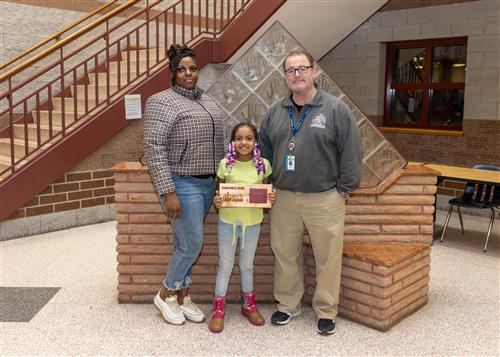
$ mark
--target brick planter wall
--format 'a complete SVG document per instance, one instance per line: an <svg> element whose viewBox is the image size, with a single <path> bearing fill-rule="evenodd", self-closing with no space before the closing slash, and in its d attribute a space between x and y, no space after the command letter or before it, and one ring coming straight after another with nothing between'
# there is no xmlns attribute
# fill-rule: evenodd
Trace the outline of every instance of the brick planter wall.
<svg viewBox="0 0 500 357"><path fill-rule="evenodd" d="M339 309L339 315L379 330L386 331L403 319L426 304L428 300L428 287L430 267L430 246L426 244L388 243L345 243L343 253L341 287ZM305 284L306 292L304 298L305 302L311 302L315 287L315 263L311 245L306 245L304 253L304 265L307 272L305 276Z"/></svg>
<svg viewBox="0 0 500 357"><path fill-rule="evenodd" d="M172 249L172 231L162 210L150 179L147 168L137 163L120 163L113 168L115 175L115 192L117 223L118 301L123 302L150 302L160 287ZM432 221L434 197L436 190L436 172L421 166L411 166L405 169L398 170L376 189L359 190L349 199L347 209L345 242L391 242L416 243L429 245L432 240ZM205 224L205 243L201 254L193 268L193 278L192 295L198 300L208 301L213 293L218 258L217 257L216 212L210 211ZM266 215L255 262L255 288L260 301L273 301L273 256L270 248L268 220ZM235 301L239 299L239 275L237 265L229 285L228 300Z"/></svg>
<svg viewBox="0 0 500 357"><path fill-rule="evenodd" d="M432 237L434 205L437 179L434 172L430 172L424 167L410 166L409 168L401 170L388 179L376 190L371 189L357 190L348 201L346 211L345 242L387 242L432 243Z"/></svg>

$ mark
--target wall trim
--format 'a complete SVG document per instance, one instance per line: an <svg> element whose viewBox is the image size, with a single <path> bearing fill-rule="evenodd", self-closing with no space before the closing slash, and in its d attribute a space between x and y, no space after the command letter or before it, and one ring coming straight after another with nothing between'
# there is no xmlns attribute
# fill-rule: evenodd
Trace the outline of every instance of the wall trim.
<svg viewBox="0 0 500 357"><path fill-rule="evenodd" d="M75 210L52 213L28 217L5 221L0 223L0 241L5 241L17 238L23 238L29 236L71 228L87 225L111 221L115 219L115 204L104 205L85 208Z"/></svg>
<svg viewBox="0 0 500 357"><path fill-rule="evenodd" d="M377 127L382 132L404 133L415 134L433 135L452 136L463 136L465 131L445 130L431 129L411 128L389 127Z"/></svg>

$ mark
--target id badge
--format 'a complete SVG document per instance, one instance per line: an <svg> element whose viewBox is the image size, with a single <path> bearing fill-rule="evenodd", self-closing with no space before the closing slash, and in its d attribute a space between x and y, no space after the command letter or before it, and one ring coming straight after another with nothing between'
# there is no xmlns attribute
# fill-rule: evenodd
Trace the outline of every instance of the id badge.
<svg viewBox="0 0 500 357"><path fill-rule="evenodd" d="M285 158L285 163L286 171L295 171L295 156L293 155L287 155Z"/></svg>

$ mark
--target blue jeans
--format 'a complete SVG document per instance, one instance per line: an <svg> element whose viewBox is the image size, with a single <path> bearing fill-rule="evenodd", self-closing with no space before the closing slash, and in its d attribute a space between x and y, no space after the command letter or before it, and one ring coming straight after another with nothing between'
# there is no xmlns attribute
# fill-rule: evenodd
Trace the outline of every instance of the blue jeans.
<svg viewBox="0 0 500 357"><path fill-rule="evenodd" d="M184 176L172 175L176 188L176 193L181 205L181 218L176 220L171 221L173 232L173 253L169 261L168 271L163 281L163 286L170 290L179 290L190 286L192 278L192 266L200 253L203 243L203 223L211 205L215 187L215 178L202 179L190 176ZM160 201L165 211L165 199L162 195Z"/></svg>
<svg viewBox="0 0 500 357"><path fill-rule="evenodd" d="M236 248L239 242L240 247L239 254L239 264L241 284L241 290L244 292L253 292L253 264L260 233L261 224L247 226L245 230L244 245L243 247L242 224L236 224L236 243L233 245L233 225L225 222L219 219L218 226L219 263L216 281L215 296L226 296L230 278L233 270L235 257Z"/></svg>

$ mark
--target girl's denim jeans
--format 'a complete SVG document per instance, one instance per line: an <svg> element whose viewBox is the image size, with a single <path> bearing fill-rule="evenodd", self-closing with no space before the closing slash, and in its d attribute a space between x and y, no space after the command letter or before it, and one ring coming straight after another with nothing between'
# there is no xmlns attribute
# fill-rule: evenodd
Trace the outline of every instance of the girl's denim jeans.
<svg viewBox="0 0 500 357"><path fill-rule="evenodd" d="M253 292L253 275L254 259L260 233L261 224L246 227L245 231L244 246L242 250L242 225L237 223L236 226L236 243L232 245L233 239L233 225L225 222L219 219L218 226L219 263L216 281L215 296L225 296L227 292L229 282L234 265L236 249L239 243L239 264L241 284L241 290L244 292Z"/></svg>
<svg viewBox="0 0 500 357"><path fill-rule="evenodd" d="M215 187L215 178L210 177L206 179L198 178L190 176L184 176L172 175L176 188L176 193L179 199L181 207L181 218L176 220L171 221L173 232L173 253L169 261L168 271L163 281L163 286L170 290L179 290L190 286L192 278L192 266L200 253L203 243L203 223L211 205ZM160 202L165 211L165 197L161 195Z"/></svg>

